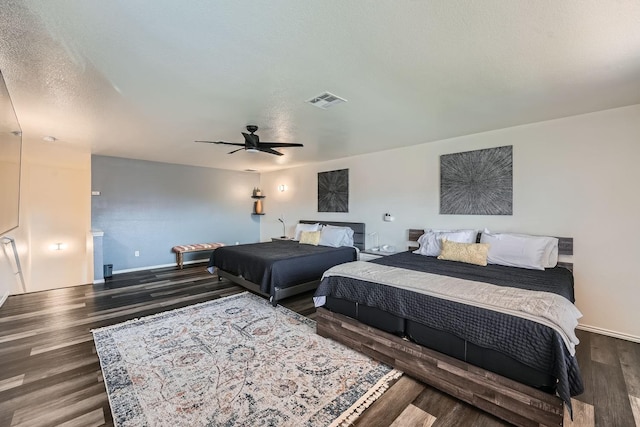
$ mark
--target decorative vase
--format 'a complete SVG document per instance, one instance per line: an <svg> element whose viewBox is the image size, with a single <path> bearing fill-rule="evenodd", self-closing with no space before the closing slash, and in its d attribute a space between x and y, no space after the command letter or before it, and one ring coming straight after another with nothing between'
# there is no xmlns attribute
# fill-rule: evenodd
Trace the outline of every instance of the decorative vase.
<svg viewBox="0 0 640 427"><path fill-rule="evenodd" d="M254 202L254 212L257 214L262 214L263 212L262 200L260 199L259 199Z"/></svg>

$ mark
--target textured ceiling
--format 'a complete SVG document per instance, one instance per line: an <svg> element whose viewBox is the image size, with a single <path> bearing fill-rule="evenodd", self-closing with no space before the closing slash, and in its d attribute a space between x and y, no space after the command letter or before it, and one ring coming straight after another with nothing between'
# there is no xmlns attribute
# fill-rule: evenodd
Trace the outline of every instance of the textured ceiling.
<svg viewBox="0 0 640 427"><path fill-rule="evenodd" d="M253 1L81 0L2 0L0 7L0 64L27 142L51 135L60 139L52 144L88 147L96 154L230 169L267 171L311 162L333 159L555 118L640 103L640 2L636 0L535 0L432 1L428 0L309 1L287 0ZM306 147L282 149L286 156L241 152L228 156L231 147L194 143L195 138L243 142L241 132L247 124L258 124L261 141L302 142ZM346 98L348 102L323 111L304 102L326 90Z"/></svg>

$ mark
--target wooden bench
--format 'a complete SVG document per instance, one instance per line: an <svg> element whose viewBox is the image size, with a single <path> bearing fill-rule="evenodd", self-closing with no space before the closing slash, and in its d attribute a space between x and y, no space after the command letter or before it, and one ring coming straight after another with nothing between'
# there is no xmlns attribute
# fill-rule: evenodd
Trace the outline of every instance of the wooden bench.
<svg viewBox="0 0 640 427"><path fill-rule="evenodd" d="M200 243L202 244L178 245L173 247L172 251L176 253L176 262L180 269L183 269L184 260L183 259L183 255L190 252L211 251L215 250L217 248L225 245L222 243Z"/></svg>

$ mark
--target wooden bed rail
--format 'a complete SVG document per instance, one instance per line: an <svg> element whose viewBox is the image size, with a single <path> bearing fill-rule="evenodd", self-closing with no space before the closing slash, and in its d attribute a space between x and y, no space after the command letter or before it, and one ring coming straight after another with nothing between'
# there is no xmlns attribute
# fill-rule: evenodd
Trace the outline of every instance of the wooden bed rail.
<svg viewBox="0 0 640 427"><path fill-rule="evenodd" d="M520 427L557 427L563 424L563 403L560 398L477 367L364 324L348 317L320 307L317 311L317 333L324 337L330 338L373 358L401 370L406 374L457 398Z"/></svg>

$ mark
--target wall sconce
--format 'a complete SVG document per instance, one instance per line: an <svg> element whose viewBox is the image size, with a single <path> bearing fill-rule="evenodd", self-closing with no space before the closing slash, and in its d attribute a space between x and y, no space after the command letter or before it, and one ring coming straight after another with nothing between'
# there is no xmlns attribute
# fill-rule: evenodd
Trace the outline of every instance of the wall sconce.
<svg viewBox="0 0 640 427"><path fill-rule="evenodd" d="M50 250L57 251L64 250L66 246L64 243L60 242L56 243L55 243L50 246Z"/></svg>
<svg viewBox="0 0 640 427"><path fill-rule="evenodd" d="M284 192L286 191L288 187L284 184L280 184L278 187L278 189L280 192Z"/></svg>

